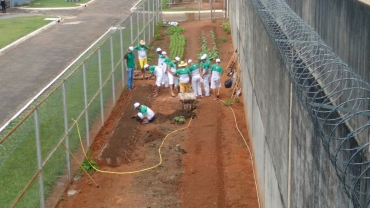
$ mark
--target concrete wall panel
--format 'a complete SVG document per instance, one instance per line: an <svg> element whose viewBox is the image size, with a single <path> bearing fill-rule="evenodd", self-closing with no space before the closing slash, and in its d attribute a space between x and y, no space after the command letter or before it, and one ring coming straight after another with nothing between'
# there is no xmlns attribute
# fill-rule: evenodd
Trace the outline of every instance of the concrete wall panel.
<svg viewBox="0 0 370 208"><path fill-rule="evenodd" d="M290 81L280 57L254 8L250 0L242 1L229 1L230 22L234 46L238 49L242 73L243 100L245 104L247 118L252 137L252 143L261 196L260 197L265 207L288 207L289 202L291 207L353 207L350 198L344 193L344 189L337 176L326 149L317 133L311 119L295 94L293 94L292 106L290 103ZM326 10L340 11L342 15L351 3L341 1L337 6L333 0L326 2L319 0L287 0L294 9L313 27L322 29L322 33L329 41L331 37L340 39L332 42L332 47L336 47L343 54L348 56L349 62L361 62L368 53L368 38L359 38L364 44L357 48L362 52L361 57L355 57L359 52L350 54L354 46L349 46L354 40L353 32L347 29L345 24L328 25L331 16L341 22L348 22L346 15L333 16L337 13L324 14ZM366 16L361 22L366 34L368 21ZM290 134L292 141L291 145L292 153L289 158L289 138ZM343 31L341 34L334 34L333 30ZM317 9L317 2L324 8ZM290 196L287 190L290 183ZM347 51L343 49L347 47L352 48ZM289 161L293 162L289 170ZM293 128L289 131L290 122ZM317 21L321 18L326 20ZM334 7L329 9L325 7Z"/></svg>

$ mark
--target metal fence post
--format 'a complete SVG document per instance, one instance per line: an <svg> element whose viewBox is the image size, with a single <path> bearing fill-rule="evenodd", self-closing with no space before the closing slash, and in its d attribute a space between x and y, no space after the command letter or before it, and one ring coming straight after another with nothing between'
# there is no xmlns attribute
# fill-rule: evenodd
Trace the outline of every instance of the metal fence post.
<svg viewBox="0 0 370 208"><path fill-rule="evenodd" d="M145 15L145 6L143 3L142 9L143 7L142 11L143 17L143 30L142 30L144 34L143 35L143 40L146 40L146 23L145 18L146 20Z"/></svg>
<svg viewBox="0 0 370 208"><path fill-rule="evenodd" d="M151 2L147 1L147 10L148 24L148 38L150 43L151 41L151 23L150 19L151 15L150 10L150 3Z"/></svg>
<svg viewBox="0 0 370 208"><path fill-rule="evenodd" d="M37 155L38 169L40 170L39 177L40 195L40 206L41 208L45 208L44 188L44 183L42 165L42 157L40 137L40 130L38 114L38 109L36 108L34 112L35 128L36 143Z"/></svg>
<svg viewBox="0 0 370 208"><path fill-rule="evenodd" d="M131 13L130 18L130 28L131 40L131 44L129 45L133 45L133 25L132 16L133 16Z"/></svg>
<svg viewBox="0 0 370 208"><path fill-rule="evenodd" d="M85 111L85 117L86 129L86 133L87 147L91 146L90 145L90 140L89 127L89 123L88 108L88 104L87 89L86 72L86 67L84 62L83 67L83 79L84 95Z"/></svg>
<svg viewBox="0 0 370 208"><path fill-rule="evenodd" d="M65 83L63 83L62 86L63 107L64 120L65 134L66 136L65 141L65 145L69 150L69 139L68 126L69 128L68 120L67 103L66 94ZM68 181L71 182L71 171L70 156L69 152L66 150L67 170L68 177Z"/></svg>
<svg viewBox="0 0 370 208"><path fill-rule="evenodd" d="M110 40L111 56L111 71L112 77L111 75L112 83L112 90L113 104L117 103L116 102L115 93L115 86L114 71L114 59L113 44L113 40L111 35Z"/></svg>
<svg viewBox="0 0 370 208"><path fill-rule="evenodd" d="M155 9L156 13L156 22L159 22L159 5L158 7L159 0L156 0L156 11Z"/></svg>
<svg viewBox="0 0 370 208"><path fill-rule="evenodd" d="M99 77L100 93L100 104L101 116L102 126L104 126L104 106L103 89L102 75L102 71L101 54L101 50L99 47L98 54L98 59Z"/></svg>
<svg viewBox="0 0 370 208"><path fill-rule="evenodd" d="M137 19L137 41L141 41L139 40L140 28L140 24L138 10L139 9L135 9L135 11Z"/></svg>
<svg viewBox="0 0 370 208"><path fill-rule="evenodd" d="M123 38L122 27L120 27L120 42L121 56L120 61L121 59L121 64L122 80L122 86L126 85L125 84L125 80L124 67L124 62L123 55L124 57L123 52L124 54L123 49Z"/></svg>
<svg viewBox="0 0 370 208"><path fill-rule="evenodd" d="M155 31L155 26L154 22L156 22L154 20L156 16L155 7L155 3L154 2L156 1L151 1L153 2L152 5L152 14L151 18L152 28L152 33L154 37Z"/></svg>

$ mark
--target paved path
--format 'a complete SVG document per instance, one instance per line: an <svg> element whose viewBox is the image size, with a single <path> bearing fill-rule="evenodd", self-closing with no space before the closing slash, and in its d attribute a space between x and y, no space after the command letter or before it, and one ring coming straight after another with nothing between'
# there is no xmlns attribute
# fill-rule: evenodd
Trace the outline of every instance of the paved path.
<svg viewBox="0 0 370 208"><path fill-rule="evenodd" d="M62 17L62 21L58 24L52 26L38 34L11 48L0 54L0 127L4 124L62 71L77 57L112 26L116 25L119 21L128 17L130 12L130 8L138 0L95 0L86 6L79 9L27 11L18 10L18 9L7 10L14 14L29 13L44 14ZM80 24L67 24L65 23L80 22ZM10 13L5 16L10 16Z"/></svg>

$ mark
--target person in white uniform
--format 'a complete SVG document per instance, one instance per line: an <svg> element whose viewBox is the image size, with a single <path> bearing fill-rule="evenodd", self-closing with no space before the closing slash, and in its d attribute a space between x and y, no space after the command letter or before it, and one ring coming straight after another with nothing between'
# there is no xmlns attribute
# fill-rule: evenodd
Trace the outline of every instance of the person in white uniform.
<svg viewBox="0 0 370 208"><path fill-rule="evenodd" d="M199 65L195 63L190 59L188 61L189 66L190 65L189 69L191 73L192 79L191 85L192 87L193 92L197 98L203 98L201 88L201 78L200 74Z"/></svg>
<svg viewBox="0 0 370 208"><path fill-rule="evenodd" d="M162 59L163 57L162 65L158 65L161 67L162 67L163 73L162 83L165 87L166 88L170 87L169 86L169 82L167 72L167 63L170 61L168 56L167 55L166 51L162 51Z"/></svg>
<svg viewBox="0 0 370 208"><path fill-rule="evenodd" d="M155 116L155 114L153 110L148 107L137 102L135 103L134 104L134 109L138 110L139 111L136 118L137 118L138 121L145 124L150 122L154 120Z"/></svg>
<svg viewBox="0 0 370 208"><path fill-rule="evenodd" d="M178 86L178 78L173 75L176 71L177 69L177 65L180 61L180 59L179 57L175 57L173 61L169 61L167 64L167 74L168 76L171 93L171 96L174 97L176 96L176 90Z"/></svg>
<svg viewBox="0 0 370 208"><path fill-rule="evenodd" d="M210 78L211 74L210 69L210 62L207 58L207 55L205 54L200 58L201 60L200 64L201 72L201 77L203 81L203 83L205 94L206 97L210 96L210 88L209 90L210 84Z"/></svg>
<svg viewBox="0 0 370 208"><path fill-rule="evenodd" d="M211 70L211 88L213 91L214 100L220 99L219 98L219 93L221 86L221 75L223 74L223 70L221 66L219 65L220 63L220 59L216 59L216 63L212 65ZM215 93L216 89L218 89L217 94Z"/></svg>
<svg viewBox="0 0 370 208"><path fill-rule="evenodd" d="M157 97L159 93L162 80L163 76L163 71L161 67L153 65L154 66L149 66L147 63L145 66L144 64L144 69L147 70L149 69L149 72L153 75L151 76L155 76L156 79L154 88L153 93L153 97Z"/></svg>

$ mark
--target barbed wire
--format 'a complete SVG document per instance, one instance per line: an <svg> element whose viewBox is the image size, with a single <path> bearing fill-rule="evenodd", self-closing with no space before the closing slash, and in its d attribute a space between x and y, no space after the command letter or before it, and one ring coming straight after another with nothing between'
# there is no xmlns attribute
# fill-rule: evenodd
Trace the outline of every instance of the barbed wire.
<svg viewBox="0 0 370 208"><path fill-rule="evenodd" d="M251 0L265 27L282 57L292 83L297 94L303 105L309 113L315 128L315 133L320 137L340 180L343 184L345 193L350 197L354 207L368 207L370 203L370 165L369 152L370 148L369 137L369 115L370 85L366 82L338 57L324 42L316 32L298 16L289 7L283 0Z"/></svg>

